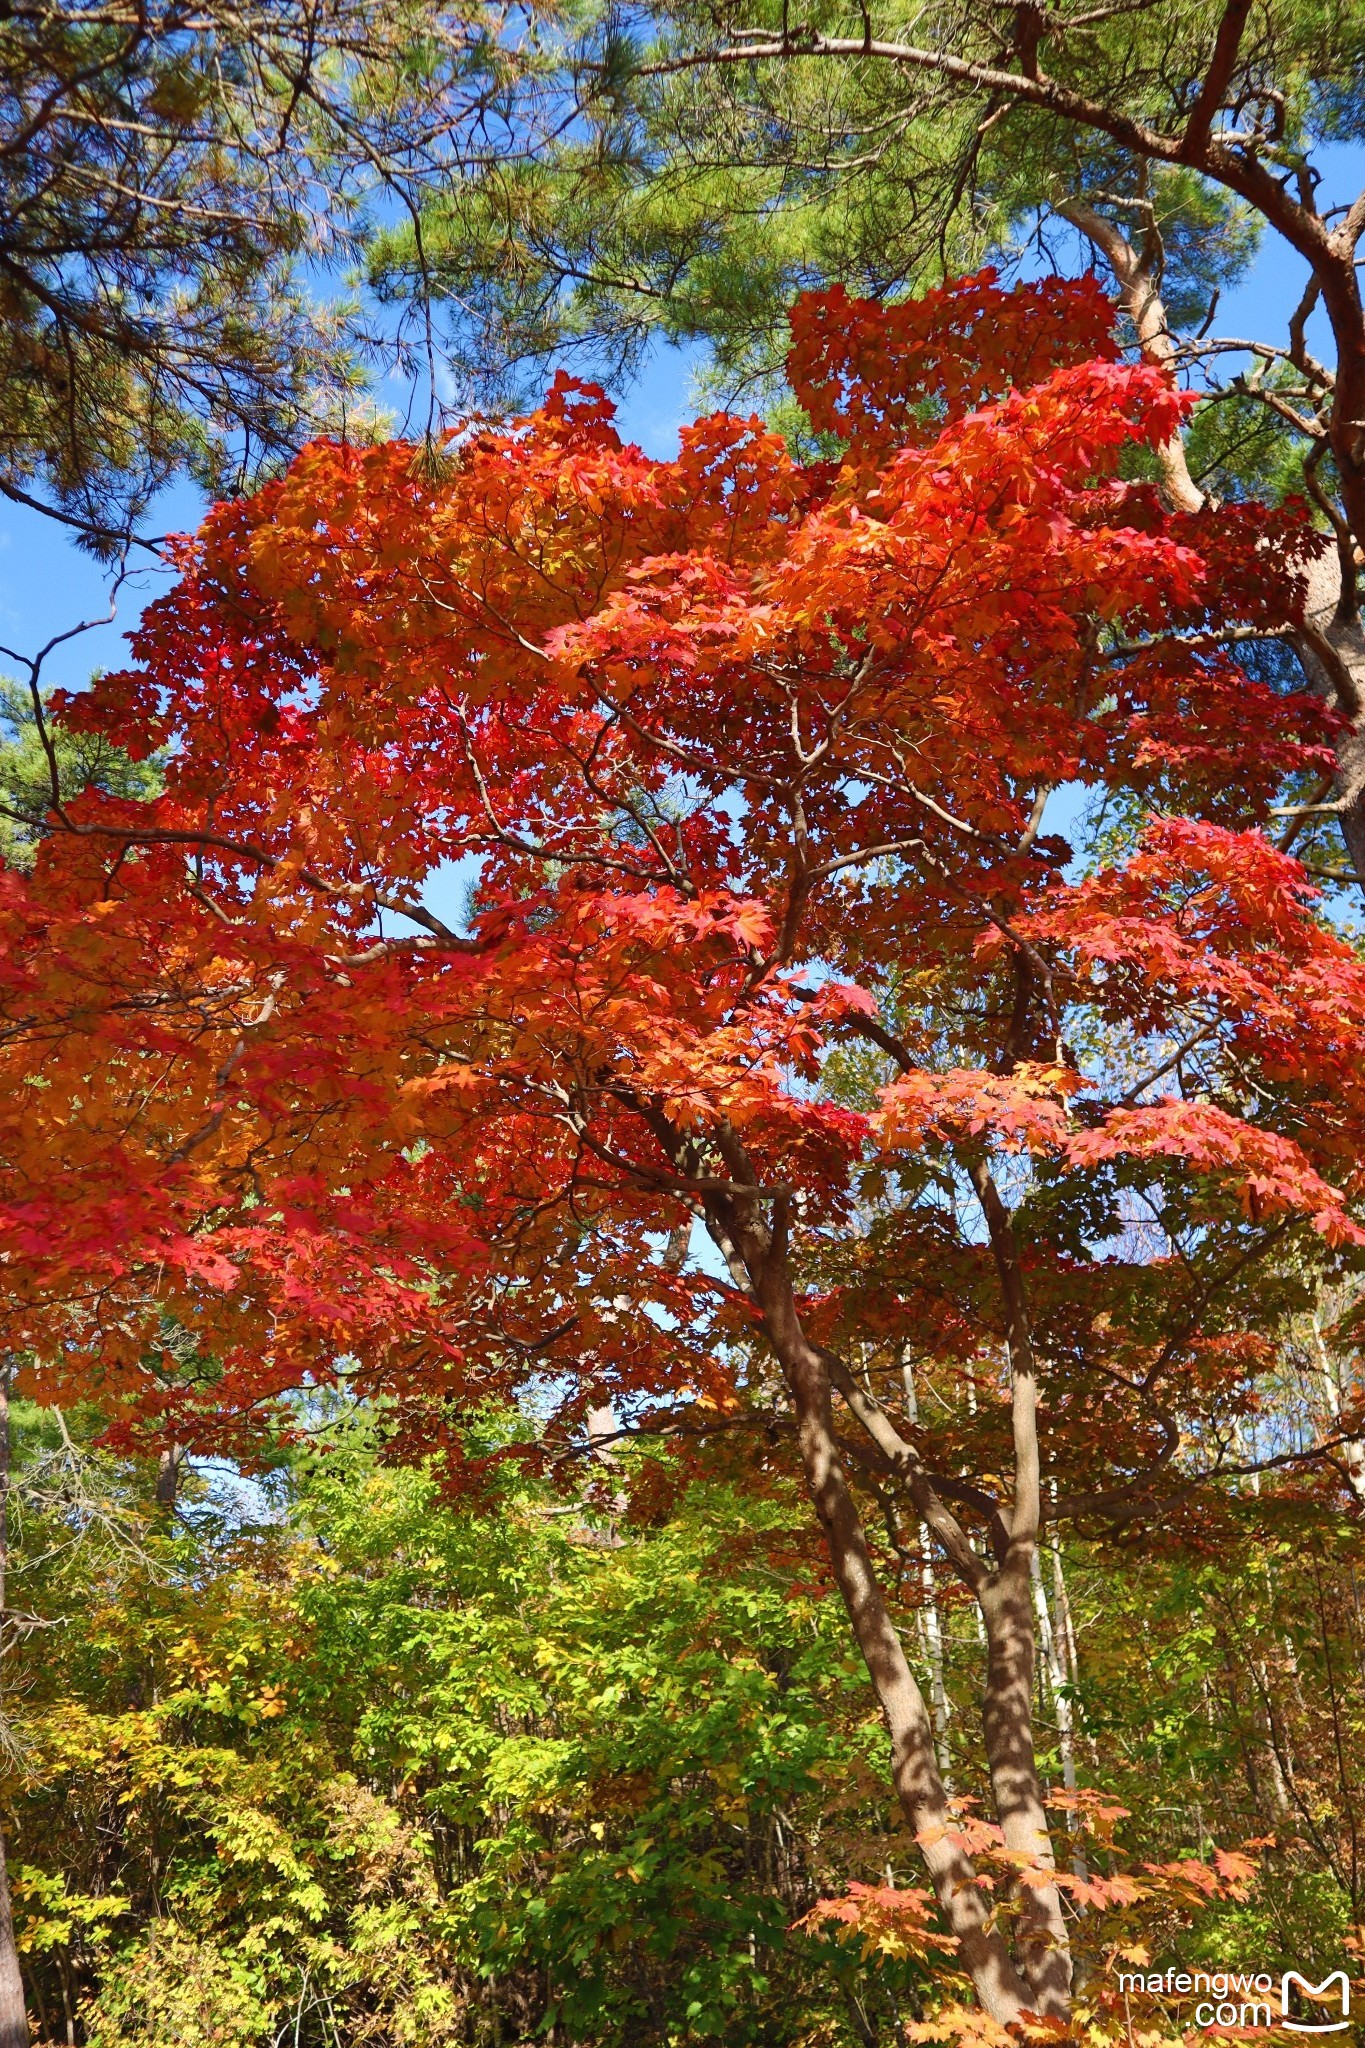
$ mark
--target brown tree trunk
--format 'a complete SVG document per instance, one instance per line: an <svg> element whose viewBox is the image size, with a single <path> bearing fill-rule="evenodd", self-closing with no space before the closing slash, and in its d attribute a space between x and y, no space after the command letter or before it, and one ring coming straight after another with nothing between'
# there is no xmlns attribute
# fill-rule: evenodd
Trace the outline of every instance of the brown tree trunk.
<svg viewBox="0 0 1365 2048"><path fill-rule="evenodd" d="M975 1588L986 1628L988 1653L982 1724L997 1816L1007 1847L1040 1871L1056 1870L1035 1751L1031 1713L1036 1660L1032 1584L1042 1523L1042 1473L1037 1421L1038 1381L1024 1285L1011 1218L987 1165L977 1162L970 1171L982 1207L1001 1290L1011 1377L1011 1415L1014 1456L1014 1500L1007 1519L1008 1544L999 1566ZM1065 2020L1070 2014L1072 1959L1060 1893L1055 1883L1035 1880L1022 1886L1016 1946L1038 2010L1047 2017Z"/></svg>
<svg viewBox="0 0 1365 2048"><path fill-rule="evenodd" d="M0 2048L28 2048L29 2036L22 1976L14 1934L4 1837L0 1831ZM7 1360L0 1369L0 1659L5 1653L4 1632L7 1613L6 1581L8 1538L8 1501L10 1477L9 1366Z"/></svg>
<svg viewBox="0 0 1365 2048"><path fill-rule="evenodd" d="M173 1444L160 1454L154 1492L154 1497L158 1506L174 1508L177 1500L180 1469L185 1455L182 1446Z"/></svg>
<svg viewBox="0 0 1365 2048"><path fill-rule="evenodd" d="M808 1488L823 1531L834 1573L891 1736L893 1781L901 1807L916 1836L947 1926L958 1941L960 1962L969 1973L983 2010L1006 2025L1037 2006L1029 1987L1015 1968L1005 1941L991 1922L991 1906L958 1839L937 1762L932 1723L882 1595L856 1505L839 1457L833 1420L831 1385L821 1353L804 1335L786 1275L777 1260L749 1253L754 1292L793 1399L800 1451Z"/></svg>
<svg viewBox="0 0 1365 2048"><path fill-rule="evenodd" d="M764 1222L747 1203L713 1198L706 1203L707 1224L736 1281L751 1297L791 1395L804 1473L850 1622L891 1734L894 1789L917 1840L941 1909L984 2012L1006 2025L1034 2012L1065 2024L1070 2018L1071 1957L1053 1858L1033 1746L1031 1695L1034 1663L1031 1576L1041 1523L1041 1470L1037 1423L1037 1380L1012 1223L985 1164L971 1172L983 1205L1003 1296L1013 1381L1014 1497L1010 1512L996 1516L997 1567L989 1569L932 1485L913 1446L900 1435L887 1412L835 1354L813 1343L802 1326L787 1257L788 1214L784 1203ZM989 1638L985 1733L996 1807L1006 1845L1045 1875L1041 1884L1023 1887L1018 1920L1022 1973L994 1920L991 1902L957 1833L935 1750L934 1727L887 1607L841 1458L833 1415L834 1386L889 1468L907 1482L915 1506L976 1598ZM755 1170L732 1131L724 1133L718 1147L740 1186L754 1185Z"/></svg>
<svg viewBox="0 0 1365 2048"><path fill-rule="evenodd" d="M983 1730L997 1816L1007 1848L1024 1858L1037 1870L1053 1871L1055 1863L1037 1768L1032 1729L1032 1703L1035 1663L1031 1576L1007 1565L982 1585L978 1596L986 1626L988 1649L987 1674L983 1703ZM1049 2017L1066 2019L1070 2009L1072 1963L1058 1886L1037 1881L1023 1885L1015 1946L1037 2010Z"/></svg>

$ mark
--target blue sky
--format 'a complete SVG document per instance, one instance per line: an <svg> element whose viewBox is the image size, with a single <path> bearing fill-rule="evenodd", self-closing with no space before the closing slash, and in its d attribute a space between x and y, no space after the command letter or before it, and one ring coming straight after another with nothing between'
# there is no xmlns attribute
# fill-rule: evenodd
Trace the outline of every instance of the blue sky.
<svg viewBox="0 0 1365 2048"><path fill-rule="evenodd" d="M46 640L85 619L102 619L110 604L107 572L81 553L59 526L39 515L0 501L0 643L20 655L31 657ZM691 413L697 351L659 346L636 384L619 395L621 430L653 456L664 457L676 451L678 429ZM1285 324L1308 278L1305 264L1277 237L1269 235L1258 259L1237 290L1226 295L1218 309L1215 332L1240 338L1283 341ZM167 583L164 570L139 568L118 594L117 618L59 648L44 666L44 681L74 687L83 683L94 667L110 667L126 658L123 637L148 599ZM176 486L156 508L156 531L185 531L195 527L203 502L189 485ZM1365 181L1365 148L1332 150L1323 160L1337 189L1332 198L1349 198ZM1319 330L1317 351L1330 359L1330 339ZM0 669L13 670L16 664L0 654Z"/></svg>

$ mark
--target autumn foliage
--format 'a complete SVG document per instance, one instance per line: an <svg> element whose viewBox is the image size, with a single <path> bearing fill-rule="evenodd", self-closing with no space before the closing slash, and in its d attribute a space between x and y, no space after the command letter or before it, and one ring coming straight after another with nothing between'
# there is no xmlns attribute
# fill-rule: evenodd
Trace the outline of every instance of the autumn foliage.
<svg viewBox="0 0 1365 2048"><path fill-rule="evenodd" d="M506 1454L568 1470L589 1411L611 1402L622 1426L702 1433L778 1417L763 1456L802 1461L855 1623L867 1545L845 1480L901 1487L987 1615L1001 1716L1016 1712L1042 1466L1054 1512L1132 1531L1162 1515L1201 1536L1294 1258L1340 1263L1358 1252L1365 968L1269 832L1272 805L1331 771L1327 713L1238 657L1294 619L1317 538L1293 506L1171 515L1138 473L1186 410L1163 371L1119 359L1093 282L1005 290L987 273L892 310L830 294L797 308L791 369L798 398L845 453L802 465L758 419L703 418L667 462L622 445L603 394L562 376L531 418L455 437L434 466L405 446L315 445L257 498L216 507L134 641L135 664L61 706L63 720L165 760L164 794L136 805L89 792L54 816L32 876L3 875L3 1226L8 1322L48 1397L96 1388L119 1441L246 1445L292 1389L340 1375L394 1402L401 1448L442 1448L458 1480L461 1413L493 1397L533 1395L543 1433ZM888 1635L858 1635L896 1740L897 1777L960 1957L995 2018L1060 2009L1058 1886L1042 1879L1003 1936L945 1824ZM973 1441L904 1407L904 1368L970 1374L983 1391ZM1014 1869L1053 1867L1042 1807L1002 1763L993 1796ZM1111 837L1086 867L1046 806L1107 791Z"/></svg>

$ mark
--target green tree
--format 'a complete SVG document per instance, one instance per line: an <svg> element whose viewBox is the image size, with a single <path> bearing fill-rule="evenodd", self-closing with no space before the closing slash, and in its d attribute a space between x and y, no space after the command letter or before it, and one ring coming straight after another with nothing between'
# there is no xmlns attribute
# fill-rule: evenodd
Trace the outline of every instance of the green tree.
<svg viewBox="0 0 1365 2048"><path fill-rule="evenodd" d="M794 1498L744 1499L717 1473L675 1514L623 1527L606 1507L516 1485L476 1514L444 1508L433 1477L376 1467L369 1428L335 1431L325 1456L298 1460L235 1509L194 1472L171 1519L134 1472L62 1440L56 1417L22 1412L18 1489L27 1506L20 1581L33 1608L64 1625L30 1636L6 1800L16 1834L16 1911L32 2007L47 2035L78 2025L94 2044L298 2038L316 2044L526 2041L555 2026L558 2038L608 2045L698 2039L793 2044L823 2022L831 2039L859 2040L925 1983L922 1966L904 1962L855 1989L856 1957L792 1927L821 1891L909 1860L876 1788L880 1721L804 1548Z"/></svg>
<svg viewBox="0 0 1365 2048"><path fill-rule="evenodd" d="M90 786L120 797L146 798L159 786L159 768L155 761L135 762L103 736L76 733L59 724L39 724L29 687L0 677L0 857L12 866L28 867L53 802L54 782L61 797L74 797Z"/></svg>
<svg viewBox="0 0 1365 2048"><path fill-rule="evenodd" d="M475 1513L443 1505L435 1475L379 1465L376 1418L333 1415L318 1454L295 1452L255 1483L192 1466L176 1513L157 1505L148 1474L90 1449L93 1419L17 1409L15 1593L38 1626L22 1642L1 1798L16 1839L16 1912L30 2002L45 2039L190 2048L295 2038L316 2048L569 2040L588 2048L652 2048L683 2041L870 2048L935 2010L942 1989L873 1909L913 1866L913 1846L879 1788L879 1722L794 1496L733 1487L720 1445L687 1470L669 1457L622 1450L571 1498L511 1480ZM1082 1798L1097 1741L1116 1771L1129 1855L1162 1863L1268 1835L1263 1882L1248 1899L1139 1925L1154 1966L1337 1967L1358 1908L1351 1851L1365 1734L1350 1677L1365 1649L1352 1589L1360 1538L1314 1535L1310 1502L1287 1498L1268 1541L1262 1503L1239 1537L1237 1504L1223 1511L1216 1564L1200 1531L1133 1566L1077 1538L1047 1556L1038 1601L1051 1620L1039 1704L1071 1731ZM896 1594L926 1669L935 1662L945 1769L970 1774L978 1648L969 1610L916 1544ZM800 1926L817 1897L867 1885L851 1942ZM1103 1842L1076 1840L1077 1867L1098 1878L1114 1859ZM1094 1969L1111 1935L1093 1913L1075 1932ZM1065 1739L1043 1765L1061 1786ZM473 1449L508 1440L501 1421Z"/></svg>
<svg viewBox="0 0 1365 2048"><path fill-rule="evenodd" d="M536 70L526 16L492 5L445 6L438 0L286 0L286 5L165 0L131 9L113 0L58 0L52 5L7 7L0 25L0 493L54 512L99 551L117 554L159 486L185 467L209 490L224 490L313 433L365 427L364 355L382 336L347 293L346 273L384 212L415 212L420 196L507 145L502 107L512 82Z"/></svg>

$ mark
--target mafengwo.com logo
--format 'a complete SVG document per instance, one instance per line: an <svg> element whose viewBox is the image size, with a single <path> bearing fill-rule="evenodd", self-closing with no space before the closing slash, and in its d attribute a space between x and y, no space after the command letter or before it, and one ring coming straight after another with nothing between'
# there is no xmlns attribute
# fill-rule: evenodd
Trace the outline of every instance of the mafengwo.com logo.
<svg viewBox="0 0 1365 2048"><path fill-rule="evenodd" d="M1340 2034L1351 2026L1351 1986L1344 1970L1334 1971L1317 1984L1293 1968L1276 1977L1266 1973L1186 1971L1173 1968L1161 1973L1119 1973L1120 1992L1138 1991L1178 2000L1197 1999L1191 2016L1196 2026L1279 2029L1303 2035Z"/></svg>

